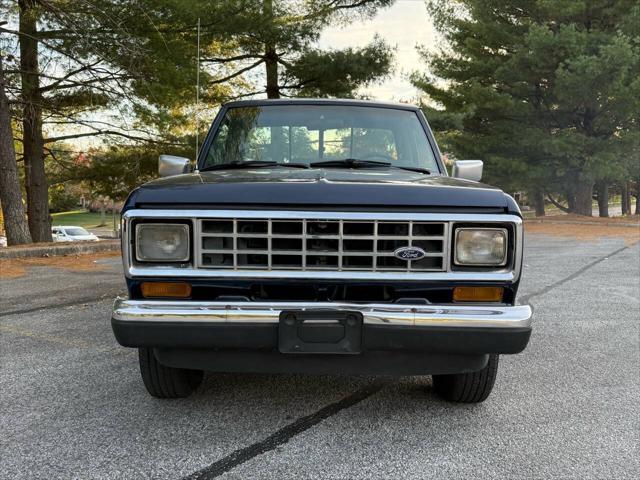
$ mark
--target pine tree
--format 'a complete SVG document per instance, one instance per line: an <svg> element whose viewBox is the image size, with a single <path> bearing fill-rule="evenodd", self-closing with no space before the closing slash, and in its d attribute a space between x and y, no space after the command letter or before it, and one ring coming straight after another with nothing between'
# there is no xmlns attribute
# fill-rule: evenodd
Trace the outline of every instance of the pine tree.
<svg viewBox="0 0 640 480"><path fill-rule="evenodd" d="M8 245L31 243L31 239L28 228L23 205L17 168L15 160L15 154L8 100L5 93L5 77L1 56L0 58L0 199Z"/></svg>
<svg viewBox="0 0 640 480"><path fill-rule="evenodd" d="M371 16L381 9L390 5L394 0L313 0L301 1L279 0L242 0L243 14L234 16L225 30L210 29L211 33L219 39L222 45L220 55L203 57L203 63L225 70L212 82L225 83L232 79L244 78L249 88L242 96L265 93L269 99L283 96L352 97L358 88L384 77L391 69L392 51L380 38L374 38L370 44L360 49L323 50L314 46L324 28L332 24L347 24L357 18ZM222 2L230 11L238 1ZM226 53L226 47L238 53Z"/></svg>
<svg viewBox="0 0 640 480"><path fill-rule="evenodd" d="M14 116L20 120L25 173L29 230L34 241L51 241L51 236L45 159L54 155L54 142L94 136L123 138L134 141L145 141L158 137L161 132L155 123L169 118L166 112L193 98L196 69L196 37L195 20L182 9L190 6L186 1L177 3L173 0L133 0L129 2L115 2L104 0L85 2L22 0L14 1L0 0L1 17L10 21L0 27L2 34L0 49L7 62L7 92ZM194 0L194 5L216 18L218 1L198 2ZM227 87L220 86L207 90L208 100L219 99ZM59 132L48 137L50 131Z"/></svg>
<svg viewBox="0 0 640 480"><path fill-rule="evenodd" d="M486 159L487 177L505 188L528 190L533 197L540 198L541 191L562 193L568 204L568 211L591 216L593 188L596 182L610 182L615 179L629 178L632 174L629 159L637 149L640 102L640 5L632 0L591 0L586 2L534 0L515 1L479 0L437 1L428 2L437 26L449 45L434 55L422 52L434 76L415 76L414 81L431 99L451 114L459 115L462 128L447 135L448 143L456 155Z"/></svg>

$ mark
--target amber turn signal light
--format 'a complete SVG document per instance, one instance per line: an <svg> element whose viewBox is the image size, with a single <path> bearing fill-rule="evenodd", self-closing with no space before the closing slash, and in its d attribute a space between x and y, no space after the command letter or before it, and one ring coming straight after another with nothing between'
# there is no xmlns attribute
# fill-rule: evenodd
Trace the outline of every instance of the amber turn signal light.
<svg viewBox="0 0 640 480"><path fill-rule="evenodd" d="M192 289L190 284L179 282L141 282L141 288L143 296L147 298L161 297L184 298L190 297Z"/></svg>
<svg viewBox="0 0 640 480"><path fill-rule="evenodd" d="M500 302L502 301L504 289L501 287L455 287L453 293L453 300L457 302Z"/></svg>

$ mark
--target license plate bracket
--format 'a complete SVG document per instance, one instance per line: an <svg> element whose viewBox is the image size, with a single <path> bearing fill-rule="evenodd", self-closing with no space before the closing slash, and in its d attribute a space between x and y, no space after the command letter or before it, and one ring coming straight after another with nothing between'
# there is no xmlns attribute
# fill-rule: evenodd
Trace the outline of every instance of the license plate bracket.
<svg viewBox="0 0 640 480"><path fill-rule="evenodd" d="M279 320L279 349L280 353L315 354L360 354L362 347L362 333L363 317L361 312L337 310L285 310L280 313Z"/></svg>

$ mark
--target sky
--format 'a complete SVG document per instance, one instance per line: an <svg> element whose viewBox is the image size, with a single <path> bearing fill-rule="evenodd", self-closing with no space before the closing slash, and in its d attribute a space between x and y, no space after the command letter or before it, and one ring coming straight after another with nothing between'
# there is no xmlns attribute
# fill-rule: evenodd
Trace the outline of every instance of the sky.
<svg viewBox="0 0 640 480"><path fill-rule="evenodd" d="M416 70L425 71L426 67L421 61L415 46L422 45L428 48L433 48L437 40L437 33L427 12L424 0L398 0L390 8L379 11L373 19L351 23L346 28L330 28L324 31L320 39L320 47L325 48L361 47L372 41L376 33L384 39L390 45L396 48L395 55L395 73L380 85L372 85L362 90L376 99L385 101L416 100L418 92L409 82L408 77L411 72Z"/></svg>

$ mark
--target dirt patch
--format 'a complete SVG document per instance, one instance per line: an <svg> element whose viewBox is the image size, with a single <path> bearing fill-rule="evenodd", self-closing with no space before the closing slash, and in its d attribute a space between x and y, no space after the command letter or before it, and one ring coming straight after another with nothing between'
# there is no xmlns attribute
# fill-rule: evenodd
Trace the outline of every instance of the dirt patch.
<svg viewBox="0 0 640 480"><path fill-rule="evenodd" d="M587 241L595 242L604 237L615 237L622 238L628 246L640 242L640 226L624 226L603 222L613 220L604 218L590 219L587 217L576 217L576 219L580 219L581 223L574 222L546 221L541 222L533 221L529 221L525 222L525 233L542 234L554 236L569 237Z"/></svg>
<svg viewBox="0 0 640 480"><path fill-rule="evenodd" d="M529 218L525 220L526 222L537 223L570 223L585 224L608 225L640 226L640 215L631 215L611 217L589 217L572 214L561 214L559 215L550 215L543 217L539 217Z"/></svg>
<svg viewBox="0 0 640 480"><path fill-rule="evenodd" d="M27 267L47 266L76 272L91 271L100 271L105 270L109 267L99 264L97 260L121 256L119 251L109 251L97 253L33 258L24 258L0 260L0 278L16 278L25 275Z"/></svg>
<svg viewBox="0 0 640 480"><path fill-rule="evenodd" d="M35 242L33 243L24 244L18 245L14 245L6 247L4 247L8 250L15 249L19 249L27 247L50 247L53 245L69 245L75 243L73 242Z"/></svg>

